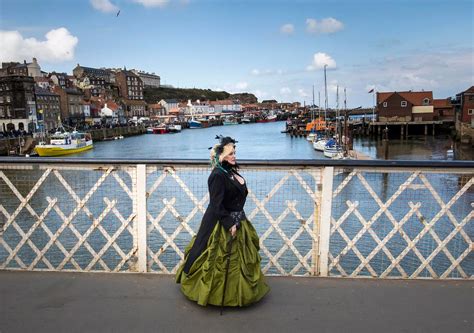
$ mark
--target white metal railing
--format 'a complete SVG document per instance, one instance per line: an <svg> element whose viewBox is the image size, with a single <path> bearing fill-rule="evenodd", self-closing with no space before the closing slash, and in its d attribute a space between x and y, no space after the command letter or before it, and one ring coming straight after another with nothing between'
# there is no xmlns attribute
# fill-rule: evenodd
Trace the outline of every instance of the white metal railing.
<svg viewBox="0 0 474 333"><path fill-rule="evenodd" d="M474 172L471 163L454 163L432 167L425 164L377 162L369 163L333 162L319 163L281 161L272 163L246 162L242 170L249 189L245 210L260 236L263 271L269 275L289 275L400 278L474 278L473 227L474 207ZM67 271L144 272L175 273L184 256L184 248L195 233L208 203L207 178L210 170L203 161L112 161L32 159L30 164L19 160L0 159L0 269Z"/></svg>

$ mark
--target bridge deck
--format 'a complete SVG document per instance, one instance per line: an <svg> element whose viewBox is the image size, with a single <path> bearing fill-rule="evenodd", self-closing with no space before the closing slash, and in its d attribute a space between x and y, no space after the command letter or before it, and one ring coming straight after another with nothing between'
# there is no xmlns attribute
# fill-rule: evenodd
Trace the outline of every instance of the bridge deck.
<svg viewBox="0 0 474 333"><path fill-rule="evenodd" d="M110 274L18 272L0 271L0 332L199 332L203 331L222 332L413 332L472 332L474 328L474 283L470 281L425 281L318 278L301 278L269 277L268 282L272 290L263 301L251 307L240 309L226 309L223 316L219 316L219 307L201 307L185 299L171 276L148 274Z"/></svg>

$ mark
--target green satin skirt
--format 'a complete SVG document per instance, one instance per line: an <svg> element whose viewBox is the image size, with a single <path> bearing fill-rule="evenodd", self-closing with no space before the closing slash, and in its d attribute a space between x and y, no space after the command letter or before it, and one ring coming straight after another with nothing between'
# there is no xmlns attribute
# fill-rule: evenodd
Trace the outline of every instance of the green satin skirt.
<svg viewBox="0 0 474 333"><path fill-rule="evenodd" d="M225 293L224 306L247 306L260 300L269 290L260 267L259 242L258 235L250 222L243 220L232 245L229 268ZM226 271L226 255L229 242L231 238L230 234L221 224L217 223L208 241L207 247L204 251L195 261L187 274L183 272L184 262L179 268L176 275L176 282L181 284L181 290L187 298L203 306L209 304L220 306L224 290L224 283ZM186 258L194 242L194 236L184 253Z"/></svg>

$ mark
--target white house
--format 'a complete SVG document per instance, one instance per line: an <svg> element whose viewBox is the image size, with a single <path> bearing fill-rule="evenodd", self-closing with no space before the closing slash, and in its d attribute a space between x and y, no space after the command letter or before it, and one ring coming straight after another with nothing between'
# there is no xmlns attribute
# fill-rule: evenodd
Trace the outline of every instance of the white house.
<svg viewBox="0 0 474 333"><path fill-rule="evenodd" d="M166 114L168 114L173 110L177 110L178 108L178 101L175 99L169 99L165 100L163 99L158 102L166 111Z"/></svg>

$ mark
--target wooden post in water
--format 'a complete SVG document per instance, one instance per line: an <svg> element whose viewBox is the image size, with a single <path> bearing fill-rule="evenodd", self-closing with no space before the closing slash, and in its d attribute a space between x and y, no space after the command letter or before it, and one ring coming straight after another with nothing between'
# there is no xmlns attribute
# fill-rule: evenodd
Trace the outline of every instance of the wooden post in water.
<svg viewBox="0 0 474 333"><path fill-rule="evenodd" d="M387 125L383 131L383 141L384 159L387 160L388 158L389 147L388 132L388 128Z"/></svg>

